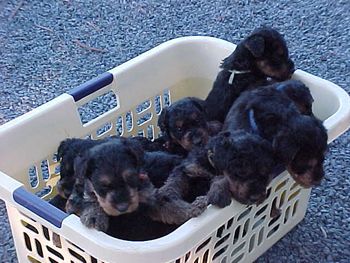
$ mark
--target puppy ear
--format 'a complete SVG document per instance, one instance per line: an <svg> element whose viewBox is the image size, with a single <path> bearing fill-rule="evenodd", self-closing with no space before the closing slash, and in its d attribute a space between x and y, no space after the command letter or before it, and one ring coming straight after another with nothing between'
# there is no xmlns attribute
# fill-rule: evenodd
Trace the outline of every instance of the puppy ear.
<svg viewBox="0 0 350 263"><path fill-rule="evenodd" d="M225 170L228 166L230 154L226 154L230 151L232 144L230 141L230 137L231 133L228 131L224 131L226 132L222 132L217 135L212 137L209 141L206 148L207 148L207 152L208 158L210 162L215 168L220 170L221 171Z"/></svg>
<svg viewBox="0 0 350 263"><path fill-rule="evenodd" d="M205 101L198 98L192 97L190 98L193 103L195 106L196 107L201 111L204 112L206 112Z"/></svg>
<svg viewBox="0 0 350 263"><path fill-rule="evenodd" d="M124 145L128 148L129 152L136 158L138 167L139 166L142 166L144 161L144 152L142 147L136 140L126 139L127 140L123 141Z"/></svg>
<svg viewBox="0 0 350 263"><path fill-rule="evenodd" d="M290 132L282 131L277 134L273 140L272 144L273 150L275 155L280 162L281 160L283 164L287 164L291 162L295 157L300 148L296 141L295 141L293 136Z"/></svg>
<svg viewBox="0 0 350 263"><path fill-rule="evenodd" d="M275 127L280 123L280 118L277 114L271 113L269 113L263 116L263 117L266 122L267 123L272 126L276 126Z"/></svg>
<svg viewBox="0 0 350 263"><path fill-rule="evenodd" d="M168 118L168 110L166 106L165 108L163 108L158 118L158 122L157 123L160 129L163 134L169 136Z"/></svg>
<svg viewBox="0 0 350 263"><path fill-rule="evenodd" d="M265 48L265 42L263 37L258 35L253 35L244 41L244 45L250 52L254 57L258 58L262 56L264 52Z"/></svg>
<svg viewBox="0 0 350 263"><path fill-rule="evenodd" d="M60 144L57 150L57 159L58 161L61 160L61 159L69 149L69 145L71 144L72 139L68 139L70 138L66 139L60 142Z"/></svg>
<svg viewBox="0 0 350 263"><path fill-rule="evenodd" d="M74 172L76 177L79 178L84 178L91 179L91 174L93 166L94 165L92 160L89 160L89 158L85 156L77 156L74 160Z"/></svg>

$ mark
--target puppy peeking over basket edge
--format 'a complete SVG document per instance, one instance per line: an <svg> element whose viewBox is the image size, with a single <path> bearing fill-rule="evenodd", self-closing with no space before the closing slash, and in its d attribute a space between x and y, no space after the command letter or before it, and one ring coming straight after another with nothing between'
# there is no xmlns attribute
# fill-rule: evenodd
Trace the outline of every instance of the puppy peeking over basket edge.
<svg viewBox="0 0 350 263"><path fill-rule="evenodd" d="M159 209L160 205L155 196L155 186L162 184L167 177L163 177L163 173L168 174L173 167L182 159L178 156L159 151L151 152L145 152L139 137L128 138L112 136L101 140L77 139L68 139L62 142L60 146L73 146L61 150L61 157L67 155L73 159L61 158L62 167L74 166L70 174L75 183L63 210L70 214L77 214L84 225L108 233L118 233L115 226L110 225L111 217L118 217L125 214L141 215L148 219L153 225L161 227L160 237L164 232L174 228L174 226L162 226L153 222L157 222L165 224L182 224L190 218L199 215L206 207L206 202L202 201L194 203L198 206L185 202L176 202L177 208L172 210L165 216L161 214L163 210ZM173 217L177 217L177 221L163 221ZM66 180L69 174L61 179ZM135 235L137 238L148 238ZM134 232L132 230L131 234L135 237ZM158 234L151 233L153 237ZM63 169L65 175L66 169Z"/></svg>

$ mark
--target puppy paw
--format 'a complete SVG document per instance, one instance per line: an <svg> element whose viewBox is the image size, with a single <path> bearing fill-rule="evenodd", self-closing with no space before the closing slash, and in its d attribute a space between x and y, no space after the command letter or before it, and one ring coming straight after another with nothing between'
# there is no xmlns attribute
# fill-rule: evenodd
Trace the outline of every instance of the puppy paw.
<svg viewBox="0 0 350 263"><path fill-rule="evenodd" d="M83 224L87 227L90 228L94 228L97 230L104 232L106 232L108 228L109 224L109 219L107 215L102 211L95 211L89 210L91 211L83 211L81 216L80 219L82 223Z"/></svg>
<svg viewBox="0 0 350 263"><path fill-rule="evenodd" d="M75 214L79 216L80 216L83 205L81 200L74 199L70 197L67 201L65 207L65 211L69 214Z"/></svg>
<svg viewBox="0 0 350 263"><path fill-rule="evenodd" d="M223 208L231 204L232 199L230 193L223 192L209 191L207 196L208 198L208 203L220 207L218 208Z"/></svg>
<svg viewBox="0 0 350 263"><path fill-rule="evenodd" d="M207 196L199 196L193 201L191 205L192 205L192 209L190 215L192 217L196 217L203 213L207 207L208 203L208 199Z"/></svg>

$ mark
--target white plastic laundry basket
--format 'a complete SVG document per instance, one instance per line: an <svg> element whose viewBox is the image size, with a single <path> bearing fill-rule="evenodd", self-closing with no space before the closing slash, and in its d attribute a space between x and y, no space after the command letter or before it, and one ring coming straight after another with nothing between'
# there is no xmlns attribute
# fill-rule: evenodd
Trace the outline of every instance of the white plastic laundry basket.
<svg viewBox="0 0 350 263"><path fill-rule="evenodd" d="M246 206L234 201L228 207L221 209L210 206L200 217L191 219L169 235L155 240L140 242L125 241L113 238L101 232L88 229L81 224L77 216L65 214L43 200L55 194L55 185L59 177L56 169L58 165L54 157L57 147L62 140L68 137L84 137L89 136L95 139L115 134L121 130L124 137L141 133L152 137L158 134L157 120L159 108L163 106L165 100L175 101L185 96L197 96L203 98L207 95L218 72L220 62L234 50L235 45L223 40L207 37L186 37L169 41L119 66L31 111L5 124L0 127L0 197L5 201L18 256L20 262L84 262L88 263L107 262L174 262L178 263L191 262L197 263L214 262L251 262L257 258L302 220L306 212L310 191L297 186L286 171L274 179L269 188L269 198L259 206ZM350 122L350 99L346 92L335 84L297 69L293 77L302 81L310 88L315 99L314 112L323 120L329 135L330 142L348 129ZM80 117L79 108L98 97L111 92L117 97L117 106L84 124ZM270 215L273 204L280 208L283 214L273 220ZM141 111L137 106L145 102L149 106ZM32 178L36 177L34 186Z"/></svg>

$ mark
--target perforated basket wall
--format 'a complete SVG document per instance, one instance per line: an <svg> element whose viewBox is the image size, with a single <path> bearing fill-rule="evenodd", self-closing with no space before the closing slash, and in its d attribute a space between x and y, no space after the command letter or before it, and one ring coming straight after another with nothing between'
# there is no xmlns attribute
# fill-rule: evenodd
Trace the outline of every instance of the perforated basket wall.
<svg viewBox="0 0 350 263"><path fill-rule="evenodd" d="M89 137L97 139L112 135L134 136L141 135L153 138L158 136L157 118L163 107L185 96L195 96L204 98L210 89L218 71L221 60L233 51L234 45L222 40L205 37L187 37L167 42L79 87L0 127L0 197L5 201L19 262L84 262L89 263L112 262L173 262L177 263L234 262L251 262L257 258L302 220L306 212L310 191L299 187L285 171L270 183L268 199L260 206L244 206L233 200L230 206L220 209L210 206L201 216L190 220L168 235L159 239L142 242L135 242L119 240L97 231L85 228L80 222L78 217L61 212L43 200L56 194L55 186L59 178L59 165L55 157L55 152L60 141L68 137ZM348 95L336 85L301 71L297 71L294 76L309 86L315 99L314 111L318 117L324 120L331 141L347 129L350 122L350 101ZM280 216L272 218L273 207L277 207L282 211Z"/></svg>
<svg viewBox="0 0 350 263"><path fill-rule="evenodd" d="M197 244L190 244L193 246L188 252L170 262L180 263L191 262L195 263L218 262L250 262L254 260L264 251L284 235L286 231L293 227L304 217L305 209L308 199L308 191L298 187L286 172L274 180L270 187L268 200L259 206L251 206L245 207L237 214L232 211L232 216L223 221L218 228L212 229L210 234L203 240ZM8 207L9 216L19 222L14 222L18 234L17 239L25 244L25 251L20 252L27 255L28 261L36 263L37 262L89 262L93 263L102 262L88 252L83 250L79 245L71 242L50 229L21 213L16 209ZM273 220L270 215L272 208L272 204L281 209L281 215ZM117 260L113 262L125 262Z"/></svg>

